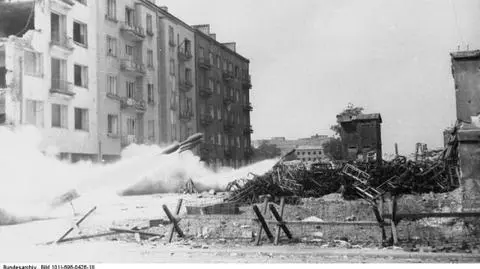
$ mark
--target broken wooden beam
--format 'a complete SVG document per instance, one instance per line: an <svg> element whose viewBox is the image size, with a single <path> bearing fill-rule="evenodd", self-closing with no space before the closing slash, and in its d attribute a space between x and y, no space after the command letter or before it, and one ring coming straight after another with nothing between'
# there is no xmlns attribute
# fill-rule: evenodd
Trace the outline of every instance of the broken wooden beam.
<svg viewBox="0 0 480 269"><path fill-rule="evenodd" d="M88 216L96 210L96 206L89 211L79 220L75 223L75 226L79 226ZM65 232L65 234L64 234L57 240L54 242L58 243L65 239L74 229L73 225L72 227Z"/></svg>
<svg viewBox="0 0 480 269"><path fill-rule="evenodd" d="M267 236L272 243L274 242L274 238L263 216L260 211L256 205L253 205L253 210L254 212L257 216L263 231L264 229ZM256 245L259 245L261 238L261 233L260 235L261 229L259 233L257 236Z"/></svg>
<svg viewBox="0 0 480 269"><path fill-rule="evenodd" d="M164 235L155 233L147 232L139 230L128 229L112 227L109 230L119 233L127 233L138 234L148 236L153 236L164 237Z"/></svg>

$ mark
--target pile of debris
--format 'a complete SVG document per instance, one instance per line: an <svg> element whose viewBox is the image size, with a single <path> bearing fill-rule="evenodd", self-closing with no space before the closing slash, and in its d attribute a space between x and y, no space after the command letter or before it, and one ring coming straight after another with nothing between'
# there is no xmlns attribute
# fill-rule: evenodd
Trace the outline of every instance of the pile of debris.
<svg viewBox="0 0 480 269"><path fill-rule="evenodd" d="M450 192L459 186L456 129L452 130L448 146L442 151L433 152L428 158L416 158L416 160L409 160L403 156L398 156L390 161L384 161L380 164L374 161L358 161L341 163L335 166L330 163L320 163L308 164L301 162L293 162L287 163L282 160L295 152L289 152L267 173L263 175L250 174L252 178L241 178L230 183L226 189L232 193L227 201L238 203L256 203L261 195L270 195L274 197L287 196L310 197L319 197L333 193L341 193L345 199L356 199L361 198L372 201L387 192L395 194L408 194Z"/></svg>

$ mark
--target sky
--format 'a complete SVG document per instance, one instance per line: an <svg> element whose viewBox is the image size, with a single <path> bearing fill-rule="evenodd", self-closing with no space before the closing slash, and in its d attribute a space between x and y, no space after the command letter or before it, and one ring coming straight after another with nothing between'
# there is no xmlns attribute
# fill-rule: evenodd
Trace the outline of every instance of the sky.
<svg viewBox="0 0 480 269"><path fill-rule="evenodd" d="M365 108L365 113L381 113L383 119L382 130L383 151L391 154L394 150L394 143L398 142L400 154L406 154L414 151L416 142L426 143L432 148L443 146L443 130L453 125L456 119L455 98L451 68L450 52L469 49L480 49L480 0L359 0L355 1L339 0L244 0L240 1L224 0L162 0L160 4L168 7L170 12L190 24L209 24L220 42L237 41L237 52L249 59L253 87L250 93L254 109L251 115L251 121L254 131L252 139L261 139L280 136L294 139L319 134L333 135L329 127L336 122L336 115L350 103Z"/></svg>

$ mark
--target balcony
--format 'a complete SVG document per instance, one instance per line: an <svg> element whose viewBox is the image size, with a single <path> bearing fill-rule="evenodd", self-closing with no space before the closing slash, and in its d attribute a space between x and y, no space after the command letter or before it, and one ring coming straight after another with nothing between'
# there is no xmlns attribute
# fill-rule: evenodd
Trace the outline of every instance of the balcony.
<svg viewBox="0 0 480 269"><path fill-rule="evenodd" d="M144 100L136 100L132 98L122 97L120 101L121 107L123 109L134 109L138 112L140 112L142 113L146 111L146 104Z"/></svg>
<svg viewBox="0 0 480 269"><path fill-rule="evenodd" d="M224 104L227 106L233 103L234 103L234 101L233 97L229 96L225 96L224 99Z"/></svg>
<svg viewBox="0 0 480 269"><path fill-rule="evenodd" d="M191 59L192 58L192 54L190 49L180 48L178 51L178 56L181 61L187 61Z"/></svg>
<svg viewBox="0 0 480 269"><path fill-rule="evenodd" d="M65 36L56 37L52 37L50 44L50 45L52 48L53 49L58 49L65 53L69 54L72 53L75 47L74 48L74 43L72 38L65 35Z"/></svg>
<svg viewBox="0 0 480 269"><path fill-rule="evenodd" d="M137 144L138 142L138 140L136 136L134 135L122 135L121 138L121 145L122 147L126 147L132 144Z"/></svg>
<svg viewBox="0 0 480 269"><path fill-rule="evenodd" d="M193 117L193 112L189 111L180 111L180 115L179 116L180 120L185 121L190 121Z"/></svg>
<svg viewBox="0 0 480 269"><path fill-rule="evenodd" d="M213 123L213 117L209 114L203 114L202 116L201 114L200 121L201 125L205 127Z"/></svg>
<svg viewBox="0 0 480 269"><path fill-rule="evenodd" d="M193 84L190 78L186 78L188 79L181 79L179 85L179 89L182 91L187 92L191 90L193 86Z"/></svg>
<svg viewBox="0 0 480 269"><path fill-rule="evenodd" d="M224 122L224 132L226 133L230 133L232 132L234 128L234 124L232 122L226 121L228 122Z"/></svg>
<svg viewBox="0 0 480 269"><path fill-rule="evenodd" d="M149 28L148 27L146 31L147 35L152 36L154 35L153 29Z"/></svg>
<svg viewBox="0 0 480 269"><path fill-rule="evenodd" d="M121 62L121 70L134 76L141 76L145 74L145 65L142 63L138 63L134 61L131 59L122 59Z"/></svg>
<svg viewBox="0 0 480 269"><path fill-rule="evenodd" d="M124 33L125 37L131 41L140 41L144 40L145 36L145 31L143 27L134 25L132 23L124 22L123 21L120 28L122 33Z"/></svg>
<svg viewBox="0 0 480 269"><path fill-rule="evenodd" d="M121 100L121 97L117 94L109 92L105 95L109 98L115 100Z"/></svg>
<svg viewBox="0 0 480 269"><path fill-rule="evenodd" d="M204 69L209 70L211 68L212 64L211 64L209 59L204 57L200 57L199 60L199 67Z"/></svg>
<svg viewBox="0 0 480 269"><path fill-rule="evenodd" d="M206 98L208 98L212 96L213 94L213 89L206 86L201 88L200 87L200 92L199 92L201 97Z"/></svg>
<svg viewBox="0 0 480 269"><path fill-rule="evenodd" d="M75 95L75 93L73 91L73 85L72 83L65 80L60 79L52 78L51 83L50 93L54 94L58 94L67 96L71 97Z"/></svg>
<svg viewBox="0 0 480 269"><path fill-rule="evenodd" d="M223 72L222 76L225 81L227 82L231 82L234 78L233 72L229 71L223 71Z"/></svg>
<svg viewBox="0 0 480 269"><path fill-rule="evenodd" d="M251 125L247 126L244 128L244 133L245 135L249 135L253 133L253 130Z"/></svg>
<svg viewBox="0 0 480 269"><path fill-rule="evenodd" d="M250 75L248 75L248 77L243 79L242 84L243 89L248 90L252 88L251 79Z"/></svg>
<svg viewBox="0 0 480 269"><path fill-rule="evenodd" d="M52 1L51 2L51 7L61 9L59 10L69 11L75 4L76 3L72 0L54 0Z"/></svg>
<svg viewBox="0 0 480 269"><path fill-rule="evenodd" d="M244 104L243 108L245 112L251 112L253 109L252 105L250 104L252 103L249 103L245 105Z"/></svg>

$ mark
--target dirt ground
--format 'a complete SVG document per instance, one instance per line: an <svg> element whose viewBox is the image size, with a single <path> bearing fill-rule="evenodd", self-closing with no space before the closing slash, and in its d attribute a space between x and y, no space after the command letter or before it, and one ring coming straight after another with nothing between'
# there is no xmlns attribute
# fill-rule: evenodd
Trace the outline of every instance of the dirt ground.
<svg viewBox="0 0 480 269"><path fill-rule="evenodd" d="M110 227L130 228L135 227L145 227L150 219L166 219L161 207L164 203L173 211L179 198L184 198L184 205L205 204L221 199L225 194L208 195L204 193L200 195L183 195L171 194L103 199L101 203L93 203L90 199L79 200L74 203L77 214L73 217L68 205L63 208L65 214L52 219L7 226L0 226L0 262L89 263L151 263L160 262L205 263L209 262L256 263L272 262L279 263L316 263L320 262L337 263L352 263L379 262L383 263L410 262L448 263L455 262L480 262L480 253L455 253L407 252L400 248L381 248L378 244L358 245L353 243L332 245L320 242L316 243L299 241L291 243L284 242L279 247L265 241L260 247L252 243L252 234L257 228L252 222L251 210L241 209L244 213L238 216L213 219L206 221L197 216L181 220L181 226L187 235L186 239L175 238L173 243L168 244L165 237L168 233L170 227L164 224L147 230L159 234L159 238L137 238L132 234L119 234L48 245L44 244L56 240L77 220L94 205L98 209L79 226L80 230L76 230L68 237L84 236L108 232ZM287 211L285 216L303 218L308 217L312 212L299 213L297 209L291 212ZM185 214L185 206L179 215Z"/></svg>

